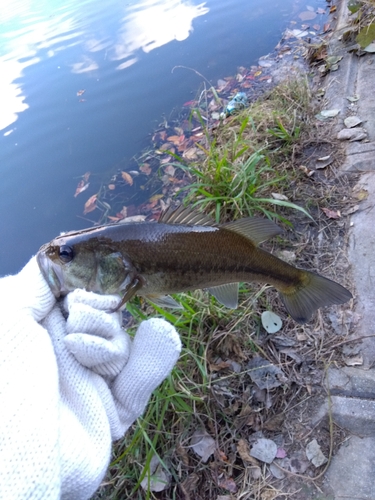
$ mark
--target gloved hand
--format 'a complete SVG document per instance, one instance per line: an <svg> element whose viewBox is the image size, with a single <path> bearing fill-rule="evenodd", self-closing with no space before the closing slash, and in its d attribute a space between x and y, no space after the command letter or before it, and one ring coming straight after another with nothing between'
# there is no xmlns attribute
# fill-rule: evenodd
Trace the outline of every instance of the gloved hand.
<svg viewBox="0 0 375 500"><path fill-rule="evenodd" d="M179 355L181 344L174 327L161 319L152 319L141 324L133 343L121 328L119 313L107 314L108 305L118 302L118 297L103 296L76 290L64 300L64 315L39 271L36 261L32 259L18 275L0 279L0 498L25 499L61 499L77 500L90 498L101 482L109 462L112 440L120 438L143 411L152 392L170 372Z"/></svg>

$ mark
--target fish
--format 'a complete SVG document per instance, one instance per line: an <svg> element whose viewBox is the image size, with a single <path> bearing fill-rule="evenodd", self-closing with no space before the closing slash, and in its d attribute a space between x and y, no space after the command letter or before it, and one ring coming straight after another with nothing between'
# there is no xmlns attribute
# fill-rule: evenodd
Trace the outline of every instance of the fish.
<svg viewBox="0 0 375 500"><path fill-rule="evenodd" d="M277 289L288 313L297 323L307 323L317 309L335 304L343 304L352 298L351 292L336 282L312 272L297 268L259 247L261 243L281 233L281 229L272 220L255 217L248 217L218 225L209 217L188 207L181 206L176 209L166 209L157 222L117 223L62 234L40 248L36 257L41 271L55 296L60 297L77 288L102 294L119 294L121 298L116 310L120 308L134 296L139 295L162 307L182 307L169 295L199 289L207 289L221 304L233 309L238 308L238 290L240 282L256 282L270 285Z"/></svg>

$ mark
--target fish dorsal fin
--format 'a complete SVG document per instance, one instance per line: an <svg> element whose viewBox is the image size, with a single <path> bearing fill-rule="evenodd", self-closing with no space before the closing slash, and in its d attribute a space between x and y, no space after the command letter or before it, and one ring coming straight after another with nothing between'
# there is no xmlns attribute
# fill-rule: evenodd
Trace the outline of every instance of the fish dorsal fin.
<svg viewBox="0 0 375 500"><path fill-rule="evenodd" d="M239 286L238 283L231 283L208 288L208 291L222 304L229 308L234 309L238 308L238 290Z"/></svg>
<svg viewBox="0 0 375 500"><path fill-rule="evenodd" d="M282 229L270 220L269 219L253 218L248 217L235 221L224 224L221 227L235 232L240 234L250 240L257 245L262 242L270 238L283 232Z"/></svg>
<svg viewBox="0 0 375 500"><path fill-rule="evenodd" d="M185 207L181 205L176 209L170 207L165 210L160 216L158 223L179 224L191 225L212 226L216 226L216 225L212 218L203 213L199 212L195 210L190 207Z"/></svg>

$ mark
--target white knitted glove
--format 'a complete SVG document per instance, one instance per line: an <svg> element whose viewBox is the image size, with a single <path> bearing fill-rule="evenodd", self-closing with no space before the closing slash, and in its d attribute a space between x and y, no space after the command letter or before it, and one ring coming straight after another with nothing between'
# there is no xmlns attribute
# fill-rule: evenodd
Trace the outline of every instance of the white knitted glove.
<svg viewBox="0 0 375 500"><path fill-rule="evenodd" d="M111 441L120 438L132 423L143 411L151 393L170 372L179 355L181 344L175 329L163 320L153 319L142 323L132 344L121 328L119 314L105 314L108 305L119 297L103 297L81 291L74 292L64 301L70 317L66 320L49 289L33 258L17 276L0 279L0 498L43 500L62 499L77 500L90 498L99 485L106 471L110 457Z"/></svg>
<svg viewBox="0 0 375 500"><path fill-rule="evenodd" d="M120 311L110 314L106 312L115 308L119 300L118 296L108 296L95 294L78 289L71 293L65 298L64 305L65 310L69 314L66 326L68 335L64 338L64 342L69 350L83 366L90 368L98 374L114 378L121 370L129 358L130 350L130 339L121 327L122 315Z"/></svg>

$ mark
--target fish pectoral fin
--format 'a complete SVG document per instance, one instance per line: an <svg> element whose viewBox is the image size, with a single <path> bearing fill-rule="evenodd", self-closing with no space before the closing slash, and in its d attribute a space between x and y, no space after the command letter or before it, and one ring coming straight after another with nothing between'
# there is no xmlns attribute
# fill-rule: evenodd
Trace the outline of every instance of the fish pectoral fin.
<svg viewBox="0 0 375 500"><path fill-rule="evenodd" d="M234 309L238 308L238 290L239 286L238 283L231 283L208 288L208 290L220 303L229 308Z"/></svg>
<svg viewBox="0 0 375 500"><path fill-rule="evenodd" d="M249 217L230 222L222 225L223 228L240 234L256 245L267 240L268 239L283 232L282 229L269 219L253 218Z"/></svg>
<svg viewBox="0 0 375 500"><path fill-rule="evenodd" d="M166 308L183 309L183 306L174 300L171 296L167 295L148 295L144 297L159 307Z"/></svg>
<svg viewBox="0 0 375 500"><path fill-rule="evenodd" d="M116 312L118 310L136 294L139 289L143 287L143 282L141 278L136 277L128 286L126 289L124 294L116 308L112 310L112 312Z"/></svg>

